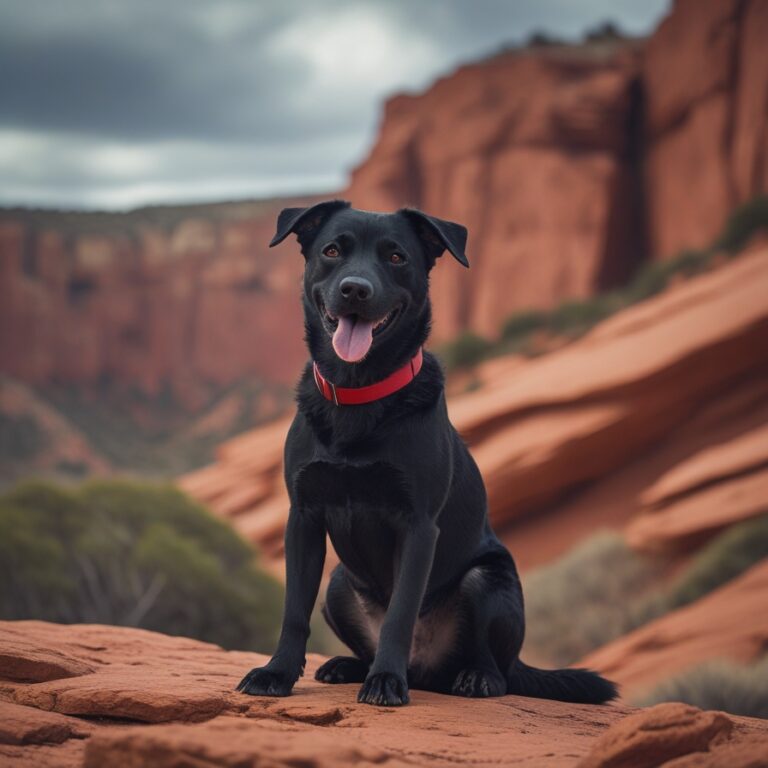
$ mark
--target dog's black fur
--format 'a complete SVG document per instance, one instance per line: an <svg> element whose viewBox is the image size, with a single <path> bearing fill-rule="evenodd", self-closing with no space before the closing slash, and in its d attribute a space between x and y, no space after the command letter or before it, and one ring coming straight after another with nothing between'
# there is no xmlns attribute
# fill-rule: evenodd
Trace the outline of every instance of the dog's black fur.
<svg viewBox="0 0 768 768"><path fill-rule="evenodd" d="M574 702L601 703L617 695L614 684L585 669L542 671L525 665L518 657L524 634L523 596L514 561L489 527L485 489L478 468L447 417L442 370L433 356L425 352L422 372L403 389L367 405L336 406L319 393L308 363L298 387L298 411L286 440L285 474L291 505L285 540L287 593L282 631L276 653L265 667L251 670L237 688L252 695L288 695L303 672L310 617L321 581L327 531L341 561L331 576L323 612L329 625L355 656L329 659L317 672L316 679L329 683L362 683L357 701L380 705L402 705L409 701L409 687L469 697L497 696L509 693ZM306 260L303 296L307 344L324 377L341 387L358 387L377 382L404 365L427 339L430 323L428 276L437 259L446 249L465 266L466 228L407 208L388 215L354 210L345 201L330 201L305 209L286 209L280 214L273 246L295 232ZM384 317L396 307L396 314L375 338L365 359L351 364L337 357L330 341L336 318L353 313L370 321ZM370 292L342 294L339 283L349 276L367 281Z"/></svg>

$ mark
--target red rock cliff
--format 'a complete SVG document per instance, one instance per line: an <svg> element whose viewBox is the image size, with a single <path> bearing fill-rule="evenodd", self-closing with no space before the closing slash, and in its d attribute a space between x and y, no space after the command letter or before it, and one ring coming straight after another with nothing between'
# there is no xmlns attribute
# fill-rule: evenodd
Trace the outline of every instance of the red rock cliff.
<svg viewBox="0 0 768 768"><path fill-rule="evenodd" d="M468 274L447 264L438 266L432 278L436 294L435 336L446 339L468 326L485 335L496 335L502 321L515 310L529 306L548 307L568 296L587 297L612 277L626 276L627 247L636 241L637 224L624 215L633 210L629 130L637 62L628 49L559 47L505 53L461 69L417 97L398 96L387 104L379 138L368 159L354 172L348 195L358 207L386 210L409 204L467 225L471 233L468 247L472 268Z"/></svg>
<svg viewBox="0 0 768 768"><path fill-rule="evenodd" d="M735 206L768 190L768 45L768 5L762 0L720 0L713 2L679 0L647 44L643 62L643 91L645 95L647 143L645 172L651 252L656 258L666 258L684 248L707 246L720 229L726 214Z"/></svg>
<svg viewBox="0 0 768 768"><path fill-rule="evenodd" d="M512 311L531 306L549 306L566 298L587 296L627 275L641 256L665 260L683 249L710 245L732 208L768 189L768 10L764 0L681 0L644 46L604 44L512 51L461 69L418 96L397 96L387 104L378 140L368 159L354 172L348 194L357 205L381 210L410 204L469 225L471 272L440 268L433 279L441 301L436 308L435 335L447 339L465 327L492 336Z"/></svg>
<svg viewBox="0 0 768 768"><path fill-rule="evenodd" d="M252 374L284 385L292 382L304 357L299 292L302 258L286 246L271 251L267 247L281 203L224 206L224 216L216 206L184 209L181 217L163 213L163 209L154 209L162 223L140 213L126 215L7 213L0 219L0 370L32 384L60 383L95 387L105 382L153 396L167 390L193 409L210 393Z"/></svg>
<svg viewBox="0 0 768 768"><path fill-rule="evenodd" d="M380 210L410 204L469 225L471 271L448 262L434 271L435 341L449 339L465 328L494 336L507 316L528 306L549 306L571 297L585 297L627 276L641 257L667 258L683 248L709 244L734 206L768 189L768 4L764 0L681 0L648 42L594 42L580 46L548 46L507 52L458 70L419 96L397 96L386 104L380 135L367 160L353 173L348 194L356 205ZM0 212L0 370L31 384L58 382L95 387L106 381L150 395L169 390L189 407L246 376L288 384L304 358L298 292L301 261L292 242L272 252L266 248L280 202L150 210L114 216Z"/></svg>

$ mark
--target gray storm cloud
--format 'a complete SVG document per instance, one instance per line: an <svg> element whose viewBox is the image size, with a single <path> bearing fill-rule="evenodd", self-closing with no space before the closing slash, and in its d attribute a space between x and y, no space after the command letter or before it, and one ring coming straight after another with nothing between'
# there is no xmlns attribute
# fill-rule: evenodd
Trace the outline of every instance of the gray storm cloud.
<svg viewBox="0 0 768 768"><path fill-rule="evenodd" d="M487 0L471 4L458 0L424 2L327 0L312 3L233 0L97 1L0 0L0 204L53 205L63 207L127 207L151 202L217 199L327 190L343 185L348 169L361 159L374 136L381 100L397 90L425 88L431 80L459 64L525 38L539 28L570 39L609 18L634 35L649 31L666 9L667 0L639 3L629 0L573 3L568 0L540 0L536 3Z"/></svg>

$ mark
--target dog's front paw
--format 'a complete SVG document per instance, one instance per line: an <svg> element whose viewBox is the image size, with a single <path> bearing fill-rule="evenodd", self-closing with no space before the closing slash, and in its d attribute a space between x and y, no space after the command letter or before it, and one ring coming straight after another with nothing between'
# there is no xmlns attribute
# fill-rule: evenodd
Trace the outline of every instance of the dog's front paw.
<svg viewBox="0 0 768 768"><path fill-rule="evenodd" d="M475 698L479 698L500 696L506 694L506 686L504 680L499 676L485 671L470 669L466 669L459 672L452 686L452 695Z"/></svg>
<svg viewBox="0 0 768 768"><path fill-rule="evenodd" d="M358 702L381 706L401 706L409 703L408 687L405 679L392 673L383 672L369 675L364 682L357 696Z"/></svg>
<svg viewBox="0 0 768 768"><path fill-rule="evenodd" d="M236 690L249 695L280 696L289 696L297 678L283 671L271 670L267 667L253 668L239 683Z"/></svg>
<svg viewBox="0 0 768 768"><path fill-rule="evenodd" d="M325 662L315 673L315 679L319 681L332 684L345 683L359 683L364 681L368 672L368 665L361 660L355 657L350 657L336 656Z"/></svg>

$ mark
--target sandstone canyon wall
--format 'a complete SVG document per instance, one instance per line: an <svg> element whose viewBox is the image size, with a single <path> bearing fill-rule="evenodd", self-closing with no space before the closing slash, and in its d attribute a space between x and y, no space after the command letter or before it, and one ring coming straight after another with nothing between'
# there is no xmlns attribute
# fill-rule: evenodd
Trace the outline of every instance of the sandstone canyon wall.
<svg viewBox="0 0 768 768"><path fill-rule="evenodd" d="M397 96L387 103L378 141L367 160L354 172L348 194L356 205L383 210L409 204L467 224L471 233L468 251L473 268L467 275L447 268L437 270L433 281L442 300L436 309L435 334L448 339L467 326L484 335L496 335L503 320L517 309L550 306L565 298L584 297L624 279L642 258L667 259L683 249L710 245L732 208L768 190L768 5L764 0L681 0L644 45L609 42L508 52L463 68L419 96Z"/></svg>
<svg viewBox="0 0 768 768"><path fill-rule="evenodd" d="M156 397L166 388L191 408L199 407L208 393L252 374L282 384L290 384L303 357L298 293L302 258L286 249L267 249L279 203L216 207L185 208L181 217L165 214L168 220L159 222L141 214L114 215L11 212L0 216L0 370L32 384L56 383L95 387L107 382ZM163 219L163 209L154 209L155 219Z"/></svg>
<svg viewBox="0 0 768 768"><path fill-rule="evenodd" d="M347 194L358 206L382 210L410 204L470 226L470 271L445 262L434 271L435 341L447 340L466 328L492 337L512 312L589 295L626 278L642 259L670 257L680 249L709 243L733 206L768 190L768 4L762 0L681 0L649 41L609 40L511 50L457 70L420 95L398 95L387 103L378 139L369 156L353 174ZM268 251L275 215L285 200L271 203L201 206L110 215L0 210L0 371L32 385L59 383L85 388L109 385L153 397L168 392L191 409L244 376L288 385L304 357L298 293L301 262L293 243Z"/></svg>
<svg viewBox="0 0 768 768"><path fill-rule="evenodd" d="M492 523L511 547L522 571L556 558L601 526L627 528L627 539L638 551L683 552L732 524L764 513L768 482L765 441L768 428L768 310L768 248L763 247L605 320L585 337L561 349L531 360L509 357L489 361L476 370L478 389L448 397L449 416L470 448L484 478ZM180 478L180 487L224 518L260 548L266 564L282 577L283 535L289 505L282 474L283 445L290 420L281 420L235 438L217 448L218 462Z"/></svg>
<svg viewBox="0 0 768 768"><path fill-rule="evenodd" d="M768 4L761 0L721 0L717 2L678 1L673 12L648 41L643 59L642 77L646 116L646 146L645 178L651 253L657 258L666 258L682 249L708 245L721 228L725 215L735 206L768 191L768 46Z"/></svg>
<svg viewBox="0 0 768 768"><path fill-rule="evenodd" d="M439 82L423 95L394 97L386 106L379 140L366 162L353 173L348 195L358 207L386 210L408 205L466 224L470 232L468 249L471 265L469 274L442 263L433 274L433 287L440 299L435 308L435 335L446 340L467 327L487 336L496 335L502 321L518 308L551 306L566 297L587 297L611 280L626 277L640 256L636 246L642 239L636 181L631 171L638 147L630 125L640 117L636 114L637 50L624 45L595 48L561 47L522 52L511 51L463 68Z"/></svg>

